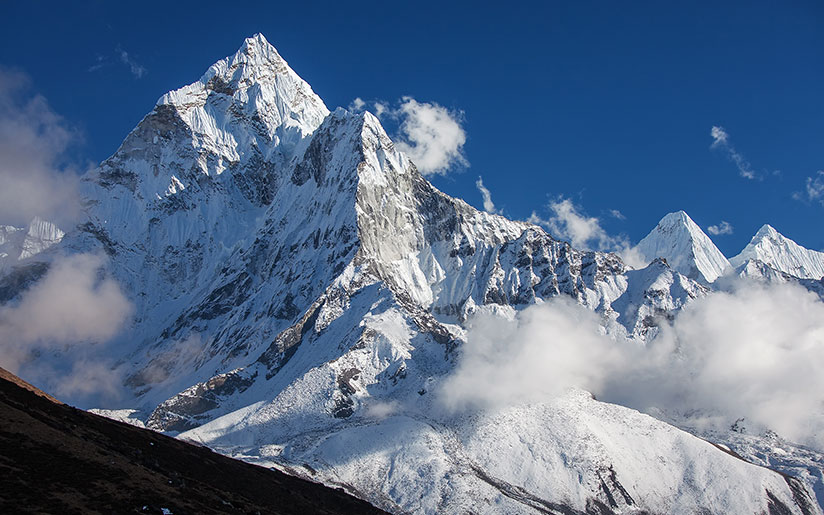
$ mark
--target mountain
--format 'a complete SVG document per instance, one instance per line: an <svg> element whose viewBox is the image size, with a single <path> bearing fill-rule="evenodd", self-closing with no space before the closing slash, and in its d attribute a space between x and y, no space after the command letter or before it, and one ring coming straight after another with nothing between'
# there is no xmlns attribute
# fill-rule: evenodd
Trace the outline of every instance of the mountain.
<svg viewBox="0 0 824 515"><path fill-rule="evenodd" d="M277 470L270 470L223 457L203 447L196 446L149 431L116 422L65 405L0 368L0 471L0 510L4 513L170 513L174 514L239 513L384 513L366 503L337 490L290 476Z"/></svg>
<svg viewBox="0 0 824 515"><path fill-rule="evenodd" d="M435 189L396 146L373 114L330 111L261 35L246 40L236 54L213 65L198 82L163 96L112 156L83 178L86 219L59 242L63 252L106 253L108 269L134 303L135 317L128 331L99 351L123 379L126 400L99 413L205 444L224 454L269 466L286 467L311 479L338 486L388 511L450 512L479 511L586 513L638 512L821 513L803 482L746 462L686 432L634 410L597 401L589 393L572 389L554 400L467 413L444 410L441 389L459 361L474 315L495 313L512 318L529 307L563 296L594 312L608 335L642 345L684 306L709 292L710 267L694 280L661 259L640 270L629 269L616 254L581 251L530 224L482 212ZM704 263L720 266L687 216L672 233ZM11 299L34 281L27 274L5 284ZM493 392L507 387L492 375L482 388ZM58 359L64 348L37 359Z"/></svg>
<svg viewBox="0 0 824 515"><path fill-rule="evenodd" d="M65 233L53 223L35 216L26 228L21 228L10 226L0 226L0 273L14 266L19 266L34 257L60 242Z"/></svg>
<svg viewBox="0 0 824 515"><path fill-rule="evenodd" d="M769 225L765 224L761 227L741 253L730 259L730 263L737 269L743 270L751 266L750 261L765 264L777 271L802 279L813 279L818 280L824 278L824 253L807 249L781 234Z"/></svg>
<svg viewBox="0 0 824 515"><path fill-rule="evenodd" d="M730 268L730 264L712 241L684 211L678 211L665 216L651 232L639 242L636 248L649 260L657 258L664 258L672 268L692 279L708 284L713 282Z"/></svg>

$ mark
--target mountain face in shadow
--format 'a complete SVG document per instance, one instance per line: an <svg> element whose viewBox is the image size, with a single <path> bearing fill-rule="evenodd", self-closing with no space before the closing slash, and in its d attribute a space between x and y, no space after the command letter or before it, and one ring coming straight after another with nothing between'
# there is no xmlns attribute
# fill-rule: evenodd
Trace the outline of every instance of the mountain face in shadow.
<svg viewBox="0 0 824 515"><path fill-rule="evenodd" d="M175 515L221 513L253 514L344 513L384 513L367 503L338 490L219 455L204 447L198 447L157 433L107 419L63 404L4 370L0 369L0 513L170 513Z"/></svg>

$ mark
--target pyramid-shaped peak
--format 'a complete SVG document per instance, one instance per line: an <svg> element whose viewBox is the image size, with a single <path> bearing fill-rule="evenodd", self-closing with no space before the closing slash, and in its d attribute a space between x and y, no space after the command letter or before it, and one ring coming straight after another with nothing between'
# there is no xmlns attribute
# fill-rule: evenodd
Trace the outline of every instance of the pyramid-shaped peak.
<svg viewBox="0 0 824 515"><path fill-rule="evenodd" d="M262 34L259 33L246 39L235 54L219 61L209 68L201 79L202 83L207 84L216 77L224 82L240 88L258 82L272 80L277 74L286 74L298 77L278 52L266 39Z"/></svg>
<svg viewBox="0 0 824 515"><path fill-rule="evenodd" d="M252 36L245 39L243 44L240 50L260 48L267 50L275 50L274 46L271 45L262 33L257 33Z"/></svg>
<svg viewBox="0 0 824 515"><path fill-rule="evenodd" d="M753 238L755 240L766 238L771 238L776 239L778 238L787 239L769 224L764 224L757 232Z"/></svg>
<svg viewBox="0 0 824 515"><path fill-rule="evenodd" d="M680 211L673 212L666 215L662 218L662 221L666 220L670 220L675 221L675 220L692 222L692 220L684 210L678 210Z"/></svg>
<svg viewBox="0 0 824 515"><path fill-rule="evenodd" d="M761 227L741 253L729 260L738 269L751 260L762 262L784 273L803 279L820 279L824 274L824 253L808 249L780 233L768 224Z"/></svg>
<svg viewBox="0 0 824 515"><path fill-rule="evenodd" d="M245 91L254 88L262 91L244 97L256 97L261 94L273 101L278 97L283 105L304 104L311 111L317 111L315 127L329 112L320 98L314 93L309 85L289 67L286 61L262 34L258 33L251 37L245 39L239 49L232 55L220 60L211 66L197 82L168 93L160 98L157 104L173 104L179 106L189 106L195 104L201 104L205 94L215 93L233 96L239 91Z"/></svg>
<svg viewBox="0 0 824 515"><path fill-rule="evenodd" d="M665 215L655 228L638 244L637 248L649 261L658 258L665 258L671 267L690 278L707 283L713 282L729 268L729 263L712 241L690 217L682 210Z"/></svg>
<svg viewBox="0 0 824 515"><path fill-rule="evenodd" d="M245 39L241 46L231 59L232 62L239 63L245 63L252 66L264 64L265 63L286 64L282 57L275 48L260 32L251 37Z"/></svg>
<svg viewBox="0 0 824 515"><path fill-rule="evenodd" d="M663 229L666 228L685 227L691 230L689 232L701 231L697 224L693 221L685 211L679 210L680 211L673 212L666 215L658 222L658 227Z"/></svg>

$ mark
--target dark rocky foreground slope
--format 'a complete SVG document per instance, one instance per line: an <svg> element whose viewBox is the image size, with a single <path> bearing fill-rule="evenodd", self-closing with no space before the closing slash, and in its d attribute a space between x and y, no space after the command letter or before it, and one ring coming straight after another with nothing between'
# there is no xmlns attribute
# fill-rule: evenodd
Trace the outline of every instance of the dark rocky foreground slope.
<svg viewBox="0 0 824 515"><path fill-rule="evenodd" d="M0 513L52 513L56 514L91 513L162 513L164 508L175 515L219 513L255 514L280 513L384 513L367 503L340 491L274 471L221 456L203 447L199 447L153 432L110 420L58 402L0 368Z"/></svg>

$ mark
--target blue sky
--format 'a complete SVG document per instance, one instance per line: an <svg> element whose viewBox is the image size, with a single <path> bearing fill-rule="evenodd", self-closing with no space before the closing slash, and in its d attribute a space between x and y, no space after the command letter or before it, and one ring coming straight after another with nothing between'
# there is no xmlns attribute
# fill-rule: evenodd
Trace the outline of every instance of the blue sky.
<svg viewBox="0 0 824 515"><path fill-rule="evenodd" d="M197 80L210 64L236 51L245 37L261 31L331 108L349 105L355 97L397 105L404 95L458 112L467 137L462 153L470 165L430 179L441 189L480 208L484 204L475 183L480 175L496 206L511 218L551 217L547 204L568 197L579 211L597 219L609 235L623 234L636 243L668 212L683 208L704 228L727 220L734 232L712 237L725 254L734 256L765 221L808 248L824 250L824 172L824 60L824 5L820 2L699 2L684 7L671 2L571 2L499 3L417 2L405 4L366 2L253 2L140 3L138 8L121 2L6 2L0 10L0 66L28 74L31 85L84 139L72 148L71 159L97 161L106 158L163 93ZM713 126L724 127L726 142L711 148Z"/></svg>

